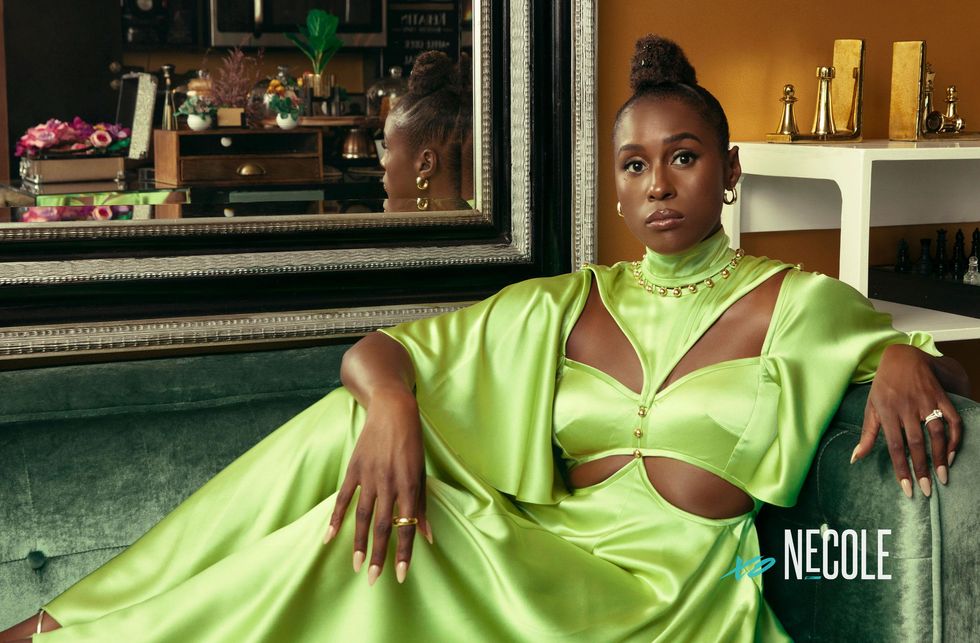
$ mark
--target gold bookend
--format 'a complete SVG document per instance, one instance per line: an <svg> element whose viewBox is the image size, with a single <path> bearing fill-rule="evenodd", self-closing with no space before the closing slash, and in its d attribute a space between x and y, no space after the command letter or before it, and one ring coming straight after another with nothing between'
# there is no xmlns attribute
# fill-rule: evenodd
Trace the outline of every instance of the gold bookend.
<svg viewBox="0 0 980 643"><path fill-rule="evenodd" d="M980 140L980 132L964 130L964 120L957 110L958 94L954 85L950 85L941 94L943 103L941 110L936 103L935 72L927 61L925 41L901 41L893 43L893 55L889 117L889 139L900 141L940 140Z"/></svg>
<svg viewBox="0 0 980 643"><path fill-rule="evenodd" d="M784 104L778 132L766 134L766 141L776 143L811 142L857 142L861 140L865 50L864 41L859 39L839 39L834 41L833 67L817 67L818 97L812 129L809 133L802 133L797 130L794 104L797 100L793 85L785 84L780 102Z"/></svg>

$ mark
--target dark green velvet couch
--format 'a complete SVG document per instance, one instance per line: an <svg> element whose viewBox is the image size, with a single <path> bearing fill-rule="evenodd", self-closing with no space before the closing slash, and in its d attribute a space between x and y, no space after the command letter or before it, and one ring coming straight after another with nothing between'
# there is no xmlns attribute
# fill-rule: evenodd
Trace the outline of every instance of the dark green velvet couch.
<svg viewBox="0 0 980 643"><path fill-rule="evenodd" d="M0 629L35 612L39 606L131 543L208 478L276 427L338 385L339 364L347 345L0 371ZM882 442L868 459L849 466L849 455L857 441L868 386L852 390L825 436L798 505L790 510L766 507L758 517L763 554L777 560L762 576L767 597L790 632L800 641L980 641L977 579L980 575L980 520L977 513L980 465L974 441L967 439L951 470L949 487L937 485L931 500L905 498L898 489ZM893 580L783 580L784 529L821 529L891 529L886 567ZM980 405L957 398L969 433L980 424Z"/></svg>

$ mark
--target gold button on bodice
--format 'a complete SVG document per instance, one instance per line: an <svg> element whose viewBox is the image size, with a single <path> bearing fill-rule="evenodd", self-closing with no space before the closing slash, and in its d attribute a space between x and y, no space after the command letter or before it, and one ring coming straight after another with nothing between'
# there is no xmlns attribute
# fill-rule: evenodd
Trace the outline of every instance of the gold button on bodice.
<svg viewBox="0 0 980 643"><path fill-rule="evenodd" d="M647 407L643 406L639 406L638 411L638 416L642 417L646 417L645 416L647 412Z"/></svg>
<svg viewBox="0 0 980 643"><path fill-rule="evenodd" d="M637 449L633 451L634 458L640 459L638 458L642 458L642 453L639 449Z"/></svg>
<svg viewBox="0 0 980 643"><path fill-rule="evenodd" d="M640 438L643 436L643 432L640 428L636 428L633 432L633 434L636 438Z"/></svg>

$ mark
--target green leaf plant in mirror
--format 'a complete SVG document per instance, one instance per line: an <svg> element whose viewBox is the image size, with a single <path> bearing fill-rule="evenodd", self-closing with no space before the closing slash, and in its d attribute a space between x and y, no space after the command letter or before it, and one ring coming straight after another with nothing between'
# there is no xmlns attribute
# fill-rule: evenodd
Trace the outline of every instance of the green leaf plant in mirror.
<svg viewBox="0 0 980 643"><path fill-rule="evenodd" d="M306 25L299 27L301 33L292 33L286 34L287 38L297 46L309 59L313 67L314 81L314 93L319 96L323 94L322 79L322 73L328 62L342 46L343 42L336 34L339 20L336 16L321 9L313 9L308 12Z"/></svg>

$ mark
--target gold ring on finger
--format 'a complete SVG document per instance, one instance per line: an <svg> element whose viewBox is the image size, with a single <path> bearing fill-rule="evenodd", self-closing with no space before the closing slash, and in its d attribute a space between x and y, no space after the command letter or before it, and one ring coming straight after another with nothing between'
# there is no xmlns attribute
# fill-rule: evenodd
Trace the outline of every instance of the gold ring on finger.
<svg viewBox="0 0 980 643"><path fill-rule="evenodd" d="M944 418L944 415L940 409L935 409L924 418L923 423L926 424L934 420Z"/></svg>
<svg viewBox="0 0 980 643"><path fill-rule="evenodd" d="M393 519L392 523L394 527L412 526L417 525L419 521L417 517L397 517Z"/></svg>

